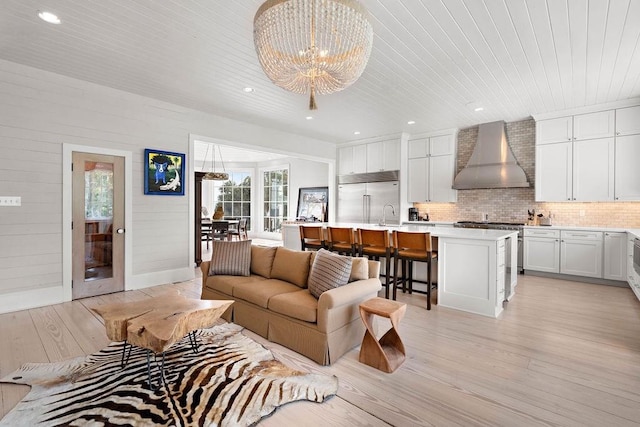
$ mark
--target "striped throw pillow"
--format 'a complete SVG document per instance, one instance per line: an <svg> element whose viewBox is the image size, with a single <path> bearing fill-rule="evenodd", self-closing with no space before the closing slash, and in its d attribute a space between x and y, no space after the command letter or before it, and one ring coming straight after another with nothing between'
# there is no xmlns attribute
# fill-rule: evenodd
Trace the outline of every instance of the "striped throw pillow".
<svg viewBox="0 0 640 427"><path fill-rule="evenodd" d="M349 257L344 257L321 248L316 254L308 279L308 287L311 294L317 298L324 292L347 284L350 276L352 265L352 259Z"/></svg>
<svg viewBox="0 0 640 427"><path fill-rule="evenodd" d="M246 276L250 276L251 252L251 240L233 241L214 240L212 243L212 255L209 272L209 275L223 275Z"/></svg>

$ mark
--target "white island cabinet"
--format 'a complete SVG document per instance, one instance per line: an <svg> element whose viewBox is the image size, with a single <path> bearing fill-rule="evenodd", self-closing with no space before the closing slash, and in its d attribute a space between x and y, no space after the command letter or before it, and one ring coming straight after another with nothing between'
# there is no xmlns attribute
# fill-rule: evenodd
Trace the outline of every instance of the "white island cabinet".
<svg viewBox="0 0 640 427"><path fill-rule="evenodd" d="M492 317L497 317L503 310L503 302L510 299L514 294L517 283L517 231L473 229L446 227L429 227L431 235L438 238L437 284L438 306L456 309ZM409 225L386 227L369 224L331 223L322 225L328 226L374 229L381 229L418 232L425 232L425 227L421 225ZM283 224L284 246L293 249L299 249L299 234L296 232L300 224ZM286 228L295 228L287 231Z"/></svg>

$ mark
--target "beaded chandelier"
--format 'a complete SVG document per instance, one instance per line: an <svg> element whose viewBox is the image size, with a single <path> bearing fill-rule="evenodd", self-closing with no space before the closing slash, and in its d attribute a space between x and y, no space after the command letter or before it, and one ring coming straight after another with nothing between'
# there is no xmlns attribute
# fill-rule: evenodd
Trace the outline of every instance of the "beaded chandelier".
<svg viewBox="0 0 640 427"><path fill-rule="evenodd" d="M254 19L254 43L260 63L266 75L278 86L291 92L310 95L309 109L316 110L315 93L328 94L342 90L354 83L362 74L369 58L373 39L373 30L366 9L356 0L267 0L259 8Z"/></svg>

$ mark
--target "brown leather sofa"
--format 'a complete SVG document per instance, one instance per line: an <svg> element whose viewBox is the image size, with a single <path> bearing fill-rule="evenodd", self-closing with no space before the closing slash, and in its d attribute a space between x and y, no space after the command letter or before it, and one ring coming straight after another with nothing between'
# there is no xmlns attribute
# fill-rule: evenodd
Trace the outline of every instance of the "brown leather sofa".
<svg viewBox="0 0 640 427"><path fill-rule="evenodd" d="M201 299L231 299L235 302L222 317L246 328L273 342L283 345L323 365L328 365L334 362L349 350L360 344L364 333L364 326L359 315L359 303L376 296L381 288L379 277L380 266L378 261L371 261L364 258L354 259L350 282L345 285L325 292L317 299L307 290L307 280L315 253L290 250L282 247L263 247L253 245L251 249L251 276L208 275L210 261L205 261L201 265L203 275Z"/></svg>

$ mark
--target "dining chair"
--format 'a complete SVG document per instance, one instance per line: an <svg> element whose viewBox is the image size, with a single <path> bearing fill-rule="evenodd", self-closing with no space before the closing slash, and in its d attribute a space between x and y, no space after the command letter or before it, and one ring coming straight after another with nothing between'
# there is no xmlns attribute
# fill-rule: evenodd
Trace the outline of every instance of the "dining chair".
<svg viewBox="0 0 640 427"><path fill-rule="evenodd" d="M327 243L329 250L334 252L343 253L350 256L357 256L355 234L353 228L345 227L327 227L327 234L328 238Z"/></svg>
<svg viewBox="0 0 640 427"><path fill-rule="evenodd" d="M244 240L248 239L247 229L247 220L248 219L244 218L239 219L237 224L232 227L230 223L229 234L232 240L236 235L239 240Z"/></svg>
<svg viewBox="0 0 640 427"><path fill-rule="evenodd" d="M212 238L219 240L229 239L229 221L221 221L217 220L212 222Z"/></svg>
<svg viewBox="0 0 640 427"><path fill-rule="evenodd" d="M360 256L366 256L371 259L379 261L382 256L385 260L385 280L383 284L385 287L385 298L389 299L389 292L392 285L390 281L391 259L394 255L392 246L390 242L389 233L387 230L371 230L358 228L357 231L357 238L358 251Z"/></svg>
<svg viewBox="0 0 640 427"><path fill-rule="evenodd" d="M430 232L406 232L394 230L392 235L393 239L394 255L394 275L393 298L395 301L398 284L402 284L402 292L408 291L410 295L413 291L413 281L419 282L413 279L413 263L414 261L427 263L427 310L431 310L432 270L432 264L437 261L437 251L434 253ZM399 261L402 261L401 278L397 279L399 270L398 265Z"/></svg>
<svg viewBox="0 0 640 427"><path fill-rule="evenodd" d="M326 248L325 236L323 228L319 226L308 226L300 225L301 250L304 251L308 249L318 250L321 249Z"/></svg>

